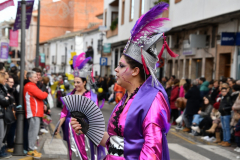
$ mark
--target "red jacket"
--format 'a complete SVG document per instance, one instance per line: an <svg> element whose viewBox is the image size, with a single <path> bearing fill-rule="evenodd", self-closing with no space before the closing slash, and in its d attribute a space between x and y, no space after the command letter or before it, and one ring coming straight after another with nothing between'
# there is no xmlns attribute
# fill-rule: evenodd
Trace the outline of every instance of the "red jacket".
<svg viewBox="0 0 240 160"><path fill-rule="evenodd" d="M179 96L179 87L178 86L174 86L172 89L170 99L170 105L171 109L177 109L176 105L175 107L175 102Z"/></svg>
<svg viewBox="0 0 240 160"><path fill-rule="evenodd" d="M25 108L26 118L37 117L43 117L44 111L44 105L43 100L47 98L48 94L46 92L42 92L37 86L35 83L29 82L24 86L24 92L23 90L24 98L24 104Z"/></svg>

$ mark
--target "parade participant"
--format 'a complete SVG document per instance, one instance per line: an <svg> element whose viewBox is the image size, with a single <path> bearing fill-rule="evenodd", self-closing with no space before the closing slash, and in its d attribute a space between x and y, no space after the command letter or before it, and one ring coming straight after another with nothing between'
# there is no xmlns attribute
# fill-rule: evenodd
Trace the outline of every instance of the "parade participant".
<svg viewBox="0 0 240 160"><path fill-rule="evenodd" d="M64 140L66 140L68 144L69 155L69 159L71 160L73 155L73 153L76 149L80 152L82 160L95 160L94 156L98 156L98 160L103 159L105 155L105 151L103 147L101 146L94 148L93 143L85 136L83 135L77 136L69 124L71 117L70 113L65 105L64 106L61 113L60 120L60 124L56 133L55 134L59 133L61 127L61 125L63 130L64 136ZM90 90L86 90L87 80L88 82L93 79L91 79L91 68L92 67L87 64L86 63L89 58L85 58L85 53L81 53L79 56L73 57L74 75L74 84L75 88L74 89L69 95L73 95L74 94L84 96L90 99L96 103L98 105L97 95ZM70 143L75 143L77 148L73 148L73 144ZM90 145L87 143L90 141ZM102 153L103 157L101 158ZM74 136L69 136L72 135Z"/></svg>
<svg viewBox="0 0 240 160"><path fill-rule="evenodd" d="M170 127L170 118L169 103L167 95L164 89L154 74L156 71L156 64L159 58L160 58L165 47L172 57L178 56L170 50L165 40L165 38L160 28L164 19L166 18L158 18L163 11L167 9L168 4L164 3L160 3L155 6L138 20L131 32L131 37L128 42L120 59L118 67L115 69L117 78L117 83L128 91L127 92L116 106L109 120L107 132L105 132L100 145L107 146L108 150L108 154L104 159L109 160L141 159L142 160L151 159L170 160L167 142L166 135ZM158 57L157 56L157 52L151 48L160 38L164 38L164 45ZM71 118L71 124L76 133L82 133L81 129L81 125L77 122L75 118Z"/></svg>

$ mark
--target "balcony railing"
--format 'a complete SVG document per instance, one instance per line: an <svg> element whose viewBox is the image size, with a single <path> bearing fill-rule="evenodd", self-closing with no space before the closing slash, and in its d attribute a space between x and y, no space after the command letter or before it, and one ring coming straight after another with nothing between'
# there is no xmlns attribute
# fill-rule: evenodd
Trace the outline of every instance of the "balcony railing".
<svg viewBox="0 0 240 160"><path fill-rule="evenodd" d="M111 30L111 29L106 32L106 37L108 38L118 35L118 26L113 30Z"/></svg>

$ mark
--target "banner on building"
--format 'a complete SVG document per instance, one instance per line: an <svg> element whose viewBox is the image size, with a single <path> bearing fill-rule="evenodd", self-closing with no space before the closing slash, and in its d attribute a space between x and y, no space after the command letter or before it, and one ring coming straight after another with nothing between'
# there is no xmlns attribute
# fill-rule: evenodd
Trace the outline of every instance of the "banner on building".
<svg viewBox="0 0 240 160"><path fill-rule="evenodd" d="M229 46L234 46L235 44L235 38L236 36L234 32L222 32L221 39L221 45L224 46L224 45Z"/></svg>
<svg viewBox="0 0 240 160"><path fill-rule="evenodd" d="M28 29L31 21L32 12L33 10L34 0L30 0L32 1L26 1L26 29ZM19 30L17 29L21 29L21 1L18 1L18 4L17 13L14 25L14 31Z"/></svg>
<svg viewBox="0 0 240 160"><path fill-rule="evenodd" d="M9 49L9 44L7 42L3 42L1 43L0 54L0 59L6 59L7 61L8 57Z"/></svg>
<svg viewBox="0 0 240 160"><path fill-rule="evenodd" d="M0 11L1 11L6 8L12 6L14 6L14 1L12 0L7 0L7 1L0 3Z"/></svg>
<svg viewBox="0 0 240 160"><path fill-rule="evenodd" d="M103 47L103 52L106 53L111 53L111 43L105 43Z"/></svg>
<svg viewBox="0 0 240 160"><path fill-rule="evenodd" d="M16 31L10 30L10 41L9 46L14 47L18 47L18 30Z"/></svg>
<svg viewBox="0 0 240 160"><path fill-rule="evenodd" d="M38 54L40 55L40 63L45 63L45 54L43 53Z"/></svg>
<svg viewBox="0 0 240 160"><path fill-rule="evenodd" d="M187 55L185 56L190 55L195 55L196 51L195 53L196 49L197 48L191 48L191 47L188 40L184 40L183 43L183 55Z"/></svg>

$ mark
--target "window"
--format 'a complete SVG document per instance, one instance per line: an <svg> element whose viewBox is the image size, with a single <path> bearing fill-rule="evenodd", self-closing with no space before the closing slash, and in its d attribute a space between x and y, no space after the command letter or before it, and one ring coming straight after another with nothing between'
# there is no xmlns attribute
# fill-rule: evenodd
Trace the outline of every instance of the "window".
<svg viewBox="0 0 240 160"><path fill-rule="evenodd" d="M104 21L106 27L107 25L107 10L105 10L105 23Z"/></svg>
<svg viewBox="0 0 240 160"><path fill-rule="evenodd" d="M55 56L52 56L52 63L55 63Z"/></svg>
<svg viewBox="0 0 240 160"><path fill-rule="evenodd" d="M145 0L140 0L140 6L139 13L139 17L140 17L144 14Z"/></svg>
<svg viewBox="0 0 240 160"><path fill-rule="evenodd" d="M124 14L125 10L125 0L122 0L122 9L121 13L122 11L121 18L121 25L125 24L124 23L124 19L125 13Z"/></svg>
<svg viewBox="0 0 240 160"><path fill-rule="evenodd" d="M130 0L130 20L128 21L132 21L134 18L134 0Z"/></svg>
<svg viewBox="0 0 240 160"><path fill-rule="evenodd" d="M117 68L118 64L118 49L115 49L115 59L114 63L115 61L115 67L114 65L115 68L113 69Z"/></svg>
<svg viewBox="0 0 240 160"><path fill-rule="evenodd" d="M61 62L64 63L65 63L65 55L62 55L61 58Z"/></svg>
<svg viewBox="0 0 240 160"><path fill-rule="evenodd" d="M93 46L93 39L91 39L91 46Z"/></svg>
<svg viewBox="0 0 240 160"><path fill-rule="evenodd" d="M118 12L112 12L111 22L112 24L114 20L115 21L118 17Z"/></svg>
<svg viewBox="0 0 240 160"><path fill-rule="evenodd" d="M73 50L73 45L71 45L71 50Z"/></svg>

